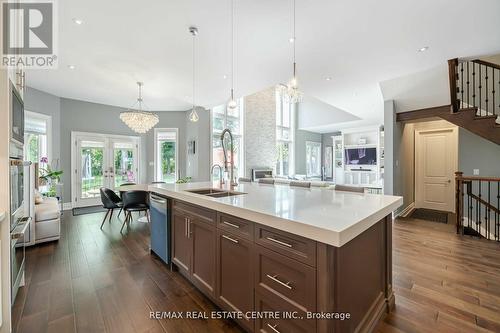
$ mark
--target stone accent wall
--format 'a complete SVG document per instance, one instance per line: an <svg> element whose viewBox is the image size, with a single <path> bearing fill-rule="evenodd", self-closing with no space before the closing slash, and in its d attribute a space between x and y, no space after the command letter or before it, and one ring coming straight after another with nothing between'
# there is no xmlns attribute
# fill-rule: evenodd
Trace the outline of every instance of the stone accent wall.
<svg viewBox="0 0 500 333"><path fill-rule="evenodd" d="M244 98L244 117L245 124L244 128L245 152L245 176L250 178L252 168L273 168L275 162L276 130L276 115L275 88L274 86Z"/></svg>

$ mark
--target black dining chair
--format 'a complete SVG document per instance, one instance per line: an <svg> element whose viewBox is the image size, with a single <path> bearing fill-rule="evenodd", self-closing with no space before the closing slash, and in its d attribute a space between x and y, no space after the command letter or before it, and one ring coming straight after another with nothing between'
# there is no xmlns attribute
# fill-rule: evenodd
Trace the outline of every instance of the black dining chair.
<svg viewBox="0 0 500 333"><path fill-rule="evenodd" d="M155 181L151 182L151 184L166 184L166 182L164 181Z"/></svg>
<svg viewBox="0 0 500 333"><path fill-rule="evenodd" d="M130 191L122 192L123 209L125 213L125 219L120 230L121 233L125 224L129 225L132 219L132 212L145 212L148 222L150 222L149 215L149 194L147 191L135 190Z"/></svg>
<svg viewBox="0 0 500 333"><path fill-rule="evenodd" d="M100 188L100 192L101 200L103 207L107 209L107 211L100 228L102 229L104 223L109 214L109 222L111 222L111 220L113 213L114 209L120 208L120 211L118 215L119 216L122 210L123 205L122 201L118 195L112 190L108 188Z"/></svg>

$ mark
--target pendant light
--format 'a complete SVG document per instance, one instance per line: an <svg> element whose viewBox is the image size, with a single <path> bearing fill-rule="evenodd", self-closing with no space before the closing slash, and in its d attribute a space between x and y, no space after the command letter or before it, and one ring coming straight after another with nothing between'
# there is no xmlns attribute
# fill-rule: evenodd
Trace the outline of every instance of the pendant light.
<svg viewBox="0 0 500 333"><path fill-rule="evenodd" d="M189 116L189 120L192 122L197 122L199 119L199 117L196 110L195 97L195 39L198 33L198 29L196 27L192 26L190 28L189 26L189 31L193 38L192 56L192 60L193 64L192 71L193 78L192 79L192 105L193 103L192 109Z"/></svg>
<svg viewBox="0 0 500 333"><path fill-rule="evenodd" d="M302 102L303 97L303 93L299 90L297 77L296 64L296 44L297 40L296 39L296 0L292 0L293 2L293 35L290 40L293 45L293 76L290 80L286 86L282 86L282 91L285 97L288 102L294 104Z"/></svg>
<svg viewBox="0 0 500 333"><path fill-rule="evenodd" d="M158 115L154 113L149 111L143 110L143 103L142 92L143 82L137 82L138 88L138 96L137 101L131 108L126 111L120 113L120 119L130 128L134 131L138 133L145 133L155 126L158 123L159 119ZM137 104L138 108L136 110L135 108Z"/></svg>
<svg viewBox="0 0 500 333"><path fill-rule="evenodd" d="M227 107L228 113L233 113L237 112L238 104L234 97L234 0L231 0L231 83L230 98L227 104Z"/></svg>

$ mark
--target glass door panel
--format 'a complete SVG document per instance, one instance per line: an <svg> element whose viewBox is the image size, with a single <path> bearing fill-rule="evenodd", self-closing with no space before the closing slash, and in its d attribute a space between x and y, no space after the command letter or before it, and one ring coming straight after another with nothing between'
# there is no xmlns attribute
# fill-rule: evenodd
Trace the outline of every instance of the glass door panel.
<svg viewBox="0 0 500 333"><path fill-rule="evenodd" d="M160 180L169 183L174 183L176 180L176 141L159 140L158 160L161 163L160 168Z"/></svg>
<svg viewBox="0 0 500 333"><path fill-rule="evenodd" d="M100 201L100 188L106 186L107 176L105 172L106 157L105 150L105 142L98 140L81 140L78 144L78 168L77 172L78 178L78 201L79 205L87 205L98 204Z"/></svg>
<svg viewBox="0 0 500 333"><path fill-rule="evenodd" d="M138 183L137 174L137 170L136 151L135 147L133 143L121 143L115 142L113 145L113 166L110 171L111 171L111 178L114 179L113 184L113 188L116 189L120 186L125 183Z"/></svg>

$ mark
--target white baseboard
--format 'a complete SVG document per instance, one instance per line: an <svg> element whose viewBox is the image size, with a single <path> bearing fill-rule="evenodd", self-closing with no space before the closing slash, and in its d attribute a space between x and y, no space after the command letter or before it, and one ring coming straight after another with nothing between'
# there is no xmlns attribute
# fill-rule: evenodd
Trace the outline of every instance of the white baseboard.
<svg viewBox="0 0 500 333"><path fill-rule="evenodd" d="M407 217L414 211L415 207L415 203L413 202L406 207L396 214L396 217Z"/></svg>
<svg viewBox="0 0 500 333"><path fill-rule="evenodd" d="M483 227L484 223L484 220L479 227L480 228L479 232L483 237L487 238L487 237L488 231L487 233L486 228ZM464 215L463 224L464 227L468 225L468 222L469 218L465 216ZM470 219L472 227L475 231L475 221L472 219ZM490 231L489 233L489 239L493 239L494 240L495 238L494 233L493 235ZM490 221L489 221L490 223L492 222Z"/></svg>

